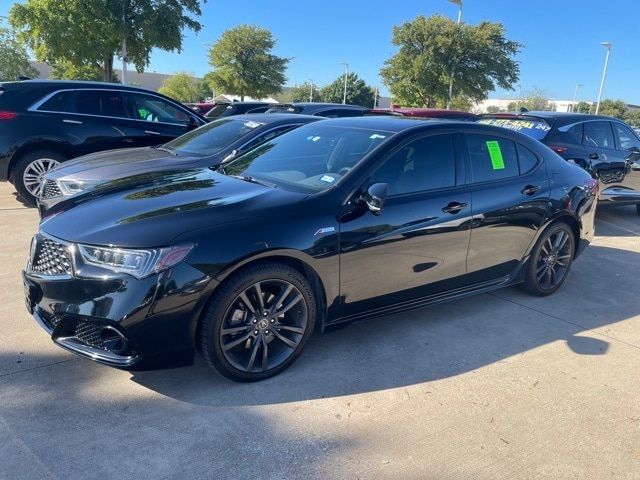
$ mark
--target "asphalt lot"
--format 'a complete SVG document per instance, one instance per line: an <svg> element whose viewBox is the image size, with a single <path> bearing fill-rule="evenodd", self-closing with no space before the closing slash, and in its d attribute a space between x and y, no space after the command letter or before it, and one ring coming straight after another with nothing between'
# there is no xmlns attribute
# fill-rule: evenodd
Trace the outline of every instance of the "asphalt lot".
<svg viewBox="0 0 640 480"><path fill-rule="evenodd" d="M240 479L391 478L424 479L566 479L640 479L640 219L633 208L600 209L596 241L575 264L565 286L551 298L534 298L512 288L454 303L355 324L313 339L299 361L283 374L258 384L235 384L214 373L200 360L191 368L132 373L98 365L56 348L25 310L20 273L26 259L30 238L37 228L37 213L18 202L10 185L0 183L0 220L2 235L0 289L0 479L182 478Z"/></svg>

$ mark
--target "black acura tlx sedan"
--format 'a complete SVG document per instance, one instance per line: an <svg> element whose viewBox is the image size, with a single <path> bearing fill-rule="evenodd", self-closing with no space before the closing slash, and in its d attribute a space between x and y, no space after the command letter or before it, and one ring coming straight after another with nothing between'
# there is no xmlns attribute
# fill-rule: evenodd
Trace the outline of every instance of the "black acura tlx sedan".
<svg viewBox="0 0 640 480"><path fill-rule="evenodd" d="M155 359L185 364L198 349L221 374L239 381L260 380L281 372L299 356L314 329L415 308L521 282L532 295L551 295L565 281L573 261L593 237L598 182L532 138L502 128L464 122L425 121L388 117L362 117L326 120L305 125L266 142L217 170L197 169L171 174L150 186L109 193L86 202L64 202L50 208L33 240L24 278L27 308L58 345L97 361L119 367L140 368Z"/></svg>

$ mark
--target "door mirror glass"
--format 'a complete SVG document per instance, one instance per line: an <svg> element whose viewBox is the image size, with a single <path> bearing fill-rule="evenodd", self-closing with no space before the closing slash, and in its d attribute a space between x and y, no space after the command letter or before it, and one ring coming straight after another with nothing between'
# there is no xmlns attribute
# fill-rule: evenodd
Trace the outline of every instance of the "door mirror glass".
<svg viewBox="0 0 640 480"><path fill-rule="evenodd" d="M379 214L382 210L383 206L388 194L388 184L384 183L376 183L371 185L363 195L363 200L369 210L375 214Z"/></svg>

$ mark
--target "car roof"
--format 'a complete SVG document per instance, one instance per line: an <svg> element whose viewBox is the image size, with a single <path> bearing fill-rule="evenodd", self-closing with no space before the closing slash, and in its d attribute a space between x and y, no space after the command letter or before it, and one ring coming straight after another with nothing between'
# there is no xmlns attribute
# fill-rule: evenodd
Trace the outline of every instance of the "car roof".
<svg viewBox="0 0 640 480"><path fill-rule="evenodd" d="M150 92L150 90L139 87L117 83L108 82L90 81L61 80L30 79L32 80L28 80L9 82L4 82L5 85L10 84L13 86L23 85L24 86L49 86L59 88L95 88L118 89L123 89L137 91Z"/></svg>
<svg viewBox="0 0 640 480"><path fill-rule="evenodd" d="M381 115L381 116L344 117L325 119L321 121L324 123L330 123L334 125L347 127L362 128L377 130L382 130L395 133L414 128L428 126L441 126L446 124L450 126L463 125L467 125L471 122L466 122L455 120L430 118L423 118Z"/></svg>
<svg viewBox="0 0 640 480"><path fill-rule="evenodd" d="M312 111L323 110L329 108L336 108L345 109L360 110L365 111L370 109L357 105L349 104L331 103L309 102L294 102L292 103L285 103L273 104L273 107L281 109L292 107L298 108L302 109L306 111Z"/></svg>
<svg viewBox="0 0 640 480"><path fill-rule="evenodd" d="M560 112L546 111L528 111L526 112L502 112L490 114L485 114L479 115L479 119L486 118L500 118L507 119L511 118L515 119L520 118L541 119L554 124L566 124L589 120L620 120L618 119L601 115L595 115L583 113Z"/></svg>
<svg viewBox="0 0 640 480"><path fill-rule="evenodd" d="M276 124L280 123L284 124L292 122L300 123L321 121L322 117L289 113L285 113L276 115L264 113L246 113L244 114L234 115L218 118L211 121L222 120L254 121L266 124Z"/></svg>

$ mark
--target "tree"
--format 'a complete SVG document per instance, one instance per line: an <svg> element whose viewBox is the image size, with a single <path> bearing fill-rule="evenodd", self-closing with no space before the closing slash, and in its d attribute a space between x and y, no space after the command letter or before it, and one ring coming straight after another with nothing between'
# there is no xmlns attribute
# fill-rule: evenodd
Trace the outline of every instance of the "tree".
<svg viewBox="0 0 640 480"><path fill-rule="evenodd" d="M578 102L574 109L575 114L576 113L586 113L586 114L590 113L590 111L592 106L588 103L584 101L579 101L581 102Z"/></svg>
<svg viewBox="0 0 640 480"><path fill-rule="evenodd" d="M614 100L606 99L600 102L600 107L598 113L601 115L612 116L623 120L628 109L627 105L624 101L620 100Z"/></svg>
<svg viewBox="0 0 640 480"><path fill-rule="evenodd" d="M249 25L241 25L224 32L220 38L211 48L209 52L209 63L215 69L206 76L211 88L224 93L239 95L244 102L245 95L257 98L262 98L280 91L286 79L285 72L290 59L277 56L271 53L275 45L275 40L269 30L260 27Z"/></svg>
<svg viewBox="0 0 640 480"><path fill-rule="evenodd" d="M514 101L508 103L507 110L510 111L517 111L523 108L529 111L547 111L555 109L555 104L550 101L548 96L544 90L535 86L531 91L526 93L521 99Z"/></svg>
<svg viewBox="0 0 640 480"><path fill-rule="evenodd" d="M0 25L0 81L5 81L18 80L20 76L35 77L38 75L38 71L29 63L29 58L25 48L17 40L12 30L5 28Z"/></svg>
<svg viewBox="0 0 640 480"><path fill-rule="evenodd" d="M347 90L346 103L351 104L369 107L373 107L375 94L374 89L366 85L365 81L359 77L356 73L352 72L347 75ZM321 89L321 95L324 102L342 103L344 98L344 75L341 75L330 84Z"/></svg>
<svg viewBox="0 0 640 480"><path fill-rule="evenodd" d="M66 78L77 72L87 75L91 72L101 71L103 81L113 80L113 62L120 54L123 40L126 40L127 57L140 73L148 65L151 49L156 48L169 51L182 51L182 31L186 28L196 31L201 30L201 24L188 15L200 16L200 0L27 0L23 3L15 3L10 11L10 22L19 32L19 38L33 50L37 59L57 66L60 76Z"/></svg>
<svg viewBox="0 0 640 480"><path fill-rule="evenodd" d="M485 99L488 93L498 87L509 89L518 81L519 68L513 57L520 50L521 44L506 39L503 25L499 23L483 22L476 26L456 23L439 15L428 17L419 16L414 20L393 28L393 44L399 47L399 52L386 61L380 73L385 83L390 89L395 100L408 106L422 106L431 107L448 100L449 81L453 78L453 96L467 97L475 102Z"/></svg>
<svg viewBox="0 0 640 480"><path fill-rule="evenodd" d="M497 113L500 111L499 107L494 105L491 105L486 108L487 113Z"/></svg>
<svg viewBox="0 0 640 480"><path fill-rule="evenodd" d="M163 94L183 103L192 102L196 102L203 99L202 93L202 82L186 72L177 72L165 80L158 91Z"/></svg>
<svg viewBox="0 0 640 480"><path fill-rule="evenodd" d="M633 126L640 126L640 109L629 109L626 113L625 112L624 121Z"/></svg>

